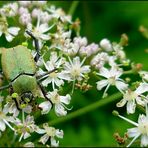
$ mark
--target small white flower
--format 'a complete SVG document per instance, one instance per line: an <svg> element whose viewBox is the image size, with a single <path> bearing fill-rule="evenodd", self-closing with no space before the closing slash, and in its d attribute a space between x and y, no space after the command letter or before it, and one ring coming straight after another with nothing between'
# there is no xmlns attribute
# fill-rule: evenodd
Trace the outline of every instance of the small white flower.
<svg viewBox="0 0 148 148"><path fill-rule="evenodd" d="M64 84L63 78L63 74L61 72L57 72L55 71L51 73L47 76L44 77L48 77L46 79L42 81L42 85L46 87L48 86L48 84L52 83L52 86L54 90L56 85L57 86L59 87ZM63 58L58 57L56 52L52 52L50 58L50 60L45 63L43 59L43 63L45 67L48 71L51 71L56 68L58 69L64 62L66 60ZM43 74L47 73L40 68L38 72L40 75Z"/></svg>
<svg viewBox="0 0 148 148"><path fill-rule="evenodd" d="M57 141L56 142L55 137L59 138L63 138L64 133L63 132L62 130L56 129L53 127L49 127L47 123L46 122L43 126L44 128L44 132L45 134L40 138L39 142L43 143L44 145L48 140L50 137L51 147L58 147L59 145L59 141Z"/></svg>
<svg viewBox="0 0 148 148"><path fill-rule="evenodd" d="M39 104L39 107L43 110L41 112L42 114L46 114L50 111L52 106L50 102L48 101L44 101L46 102L41 102L43 103Z"/></svg>
<svg viewBox="0 0 148 148"><path fill-rule="evenodd" d="M24 119L24 111L22 116L23 120L24 121L22 121L18 119L15 121L15 123L17 127L17 133L21 134L20 138L19 139L19 143L22 139L23 137L25 139L31 136L30 133L34 132L37 128L34 122L34 120L33 116L27 115L26 119Z"/></svg>
<svg viewBox="0 0 148 148"><path fill-rule="evenodd" d="M40 24L40 21L41 19L39 14L38 17L36 28L35 26L34 28L30 22L27 26L28 31L29 30L31 30L35 37L38 39L39 43L39 47L42 48L43 44L43 41L46 41L50 39L50 35L49 34L45 34L55 25L53 25L49 27L48 24L49 23L46 23Z"/></svg>
<svg viewBox="0 0 148 148"><path fill-rule="evenodd" d="M26 24L31 23L31 17L30 13L23 13L19 18L19 22L24 25L28 25Z"/></svg>
<svg viewBox="0 0 148 148"><path fill-rule="evenodd" d="M69 15L65 15L65 13L61 8L55 9L55 6L52 6L46 10L51 13L53 18L59 19L63 22L67 22L71 23L71 16Z"/></svg>
<svg viewBox="0 0 148 148"><path fill-rule="evenodd" d="M2 105L0 103L0 131L3 131L1 132L5 131L6 127L6 124L11 130L15 131L15 130L9 123L9 122L14 123L15 119L13 117L5 115L8 113L4 112L6 111L2 109Z"/></svg>
<svg viewBox="0 0 148 148"><path fill-rule="evenodd" d="M115 53L115 54L120 60L124 60L126 57L124 50L123 52L123 47L121 45L117 44L113 44L113 49Z"/></svg>
<svg viewBox="0 0 148 148"><path fill-rule="evenodd" d="M139 115L138 122L137 124L136 122L129 120L131 119L128 119L120 115L118 115L119 117L132 124L135 126L136 126L136 127L128 129L127 128L127 133L128 137L132 137L133 139L128 145L127 147L131 146L136 139L141 136L141 147L147 147L148 145L148 113L147 104L146 106L146 116L142 114L143 115Z"/></svg>
<svg viewBox="0 0 148 148"><path fill-rule="evenodd" d="M99 53L93 57L93 59L91 61L91 65L95 66L96 68L101 69L108 60L109 59L109 55L107 53L103 52Z"/></svg>
<svg viewBox="0 0 148 148"><path fill-rule="evenodd" d="M143 80L147 82L148 82L148 72L146 71L140 71L139 73Z"/></svg>
<svg viewBox="0 0 148 148"><path fill-rule="evenodd" d="M10 42L13 40L15 36L17 36L20 29L19 27L9 27L8 29L8 25L7 22L5 18L1 18L0 21L0 36L1 38L2 34L5 34L6 39L9 43Z"/></svg>
<svg viewBox="0 0 148 148"><path fill-rule="evenodd" d="M84 46L80 48L79 52L80 52L81 55L85 55L89 57L90 56L93 54L94 54L99 50L99 46L97 44L93 43L91 43L91 44L85 47Z"/></svg>
<svg viewBox="0 0 148 148"><path fill-rule="evenodd" d="M127 102L127 113L130 114L134 113L135 112L136 104L136 103L140 105L145 106L145 105L148 101L148 99L143 95L142 94L148 91L148 84L146 83L141 83L137 89L135 91L127 90L125 94L123 95L123 99L119 102L117 103L117 107L123 107Z"/></svg>
<svg viewBox="0 0 148 148"><path fill-rule="evenodd" d="M63 74L63 78L65 78L65 80L72 81L79 80L79 81L83 79L84 78L84 74L88 74L90 71L90 66L88 65L84 65L83 67L84 62L86 58L83 59L81 63L80 60L80 59L78 56L72 59L74 60L72 62L70 58L69 57L69 62L65 62L64 69L62 72Z"/></svg>
<svg viewBox="0 0 148 148"><path fill-rule="evenodd" d="M22 14L26 13L24 14L29 13L28 9L25 7L20 7L18 12L19 12L20 15L24 15Z"/></svg>
<svg viewBox="0 0 148 148"><path fill-rule="evenodd" d="M0 9L0 13L1 15L6 17L6 16L10 17L14 17L18 12L18 4L16 3L10 3L5 5Z"/></svg>
<svg viewBox="0 0 148 148"><path fill-rule="evenodd" d="M74 43L78 44L80 46L78 47L86 46L88 42L86 37L75 37L74 39Z"/></svg>
<svg viewBox="0 0 148 148"><path fill-rule="evenodd" d="M55 112L57 116L65 116L67 114L67 110L66 112L65 108L68 109L65 105L66 104L67 106L70 102L71 98L69 94L68 94L65 96L61 96L58 94L58 90L56 88L53 92L49 92L47 95L47 96L52 102L55 106Z"/></svg>
<svg viewBox="0 0 148 148"><path fill-rule="evenodd" d="M112 51L112 46L109 40L105 38L106 39L102 39L100 42L100 46L107 51Z"/></svg>
<svg viewBox="0 0 148 148"><path fill-rule="evenodd" d="M110 70L106 69L108 68L103 67L100 69L100 73L97 73L97 74L106 78L105 80L98 81L97 84L97 89L100 90L104 87L107 86L104 92L104 93L103 97L104 96L111 85L114 86L116 86L119 91L123 93L124 90L126 90L128 85L124 83L124 81L120 78L119 78L122 74L122 70L118 70L117 68L113 67L112 66Z"/></svg>

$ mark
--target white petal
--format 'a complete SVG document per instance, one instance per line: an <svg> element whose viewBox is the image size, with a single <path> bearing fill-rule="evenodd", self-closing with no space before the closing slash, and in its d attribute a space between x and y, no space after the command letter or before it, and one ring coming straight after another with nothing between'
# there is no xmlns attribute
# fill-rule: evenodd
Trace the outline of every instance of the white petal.
<svg viewBox="0 0 148 148"><path fill-rule="evenodd" d="M123 99L115 105L118 107L123 107L126 103L127 102L126 99Z"/></svg>
<svg viewBox="0 0 148 148"><path fill-rule="evenodd" d="M100 75L104 77L109 78L110 76L110 71L106 68L102 67L100 70L99 76Z"/></svg>
<svg viewBox="0 0 148 148"><path fill-rule="evenodd" d="M100 90L108 84L108 80L100 80L102 81L98 81L97 84L97 89Z"/></svg>
<svg viewBox="0 0 148 148"><path fill-rule="evenodd" d="M16 36L18 33L20 29L21 28L15 27L10 27L9 29L8 27L8 32L11 34Z"/></svg>
<svg viewBox="0 0 148 148"><path fill-rule="evenodd" d="M57 116L65 116L67 114L67 110L66 112L64 108L61 104L56 104L55 107L55 111Z"/></svg>
<svg viewBox="0 0 148 148"><path fill-rule="evenodd" d="M40 142L44 144L48 141L49 137L46 133L45 135L42 136L39 141Z"/></svg>
<svg viewBox="0 0 148 148"><path fill-rule="evenodd" d="M135 111L136 105L134 101L132 100L130 101L128 101L127 104L127 113L129 114L133 114Z"/></svg>
<svg viewBox="0 0 148 148"><path fill-rule="evenodd" d="M50 36L45 34L41 34L40 37L42 40L49 40L50 38Z"/></svg>
<svg viewBox="0 0 148 148"><path fill-rule="evenodd" d="M24 140L25 139L31 136L28 132L25 132L24 136Z"/></svg>
<svg viewBox="0 0 148 148"><path fill-rule="evenodd" d="M50 84L52 80L49 76L48 78L43 81L42 80L42 85L46 87L49 85L47 84Z"/></svg>
<svg viewBox="0 0 148 148"><path fill-rule="evenodd" d="M38 128L40 127L36 127L35 129L35 133L36 132L40 134L43 134L47 132L43 129Z"/></svg>
<svg viewBox="0 0 148 148"><path fill-rule="evenodd" d="M58 87L64 84L64 81L57 78L53 79L55 80L55 83Z"/></svg>
<svg viewBox="0 0 148 148"><path fill-rule="evenodd" d="M84 66L82 67L81 68L81 72L84 73L89 73L90 71L90 66Z"/></svg>
<svg viewBox="0 0 148 148"><path fill-rule="evenodd" d="M35 144L31 142L27 142L26 145L25 143L23 147L36 147L33 145Z"/></svg>
<svg viewBox="0 0 148 148"><path fill-rule="evenodd" d="M128 88L128 84L124 84L126 83L120 81L116 81L115 84L116 86L119 90L121 93L124 89L125 90Z"/></svg>
<svg viewBox="0 0 148 148"><path fill-rule="evenodd" d="M58 147L59 145L59 141L55 142L57 141L52 137L51 138L51 146L54 147Z"/></svg>
<svg viewBox="0 0 148 148"><path fill-rule="evenodd" d="M1 120L0 121L0 130L3 131L6 129L5 123Z"/></svg>
<svg viewBox="0 0 148 148"><path fill-rule="evenodd" d="M39 105L40 109L41 107L42 109L41 113L43 114L47 114L50 110L52 106L50 102L48 101L46 101L40 104Z"/></svg>
<svg viewBox="0 0 148 148"><path fill-rule="evenodd" d="M9 42L11 42L13 39L14 38L11 34L7 33L6 35L5 33L6 40Z"/></svg>
<svg viewBox="0 0 148 148"><path fill-rule="evenodd" d="M145 134L146 135L142 135L141 140L141 146L145 146L144 147L148 146L148 136Z"/></svg>
<svg viewBox="0 0 148 148"><path fill-rule="evenodd" d="M47 32L49 29L48 24L46 22L45 24L41 24L39 27L39 31L43 33Z"/></svg>
<svg viewBox="0 0 148 148"><path fill-rule="evenodd" d="M3 32L0 31L0 36L1 36Z"/></svg>
<svg viewBox="0 0 148 148"><path fill-rule="evenodd" d="M63 102L63 103L68 105L70 103L71 97L68 93L66 96L60 96L60 101Z"/></svg>
<svg viewBox="0 0 148 148"><path fill-rule="evenodd" d="M63 130L58 130L60 129L56 130L56 136L59 138L63 138L64 132L63 134Z"/></svg>
<svg viewBox="0 0 148 148"><path fill-rule="evenodd" d="M138 94L141 94L148 91L148 84L146 83L141 83L139 87L137 88L135 92Z"/></svg>
<svg viewBox="0 0 148 148"><path fill-rule="evenodd" d="M142 106L145 106L146 105L146 101L141 99L141 97L137 97L136 99L137 103L138 104Z"/></svg>
<svg viewBox="0 0 148 148"><path fill-rule="evenodd" d="M60 72L58 77L64 80L71 81L72 80L69 74L67 73L64 72L66 71L62 71L61 74Z"/></svg>
<svg viewBox="0 0 148 148"><path fill-rule="evenodd" d="M73 61L73 65L80 65L80 58L78 56L74 58Z"/></svg>
<svg viewBox="0 0 148 148"><path fill-rule="evenodd" d="M136 127L128 129L127 130L128 137L134 137L140 134L138 128Z"/></svg>

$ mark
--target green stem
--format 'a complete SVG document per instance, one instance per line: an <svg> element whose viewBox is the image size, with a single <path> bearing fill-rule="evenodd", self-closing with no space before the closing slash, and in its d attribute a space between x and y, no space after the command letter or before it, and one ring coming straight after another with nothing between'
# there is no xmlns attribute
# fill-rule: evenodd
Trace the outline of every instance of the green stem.
<svg viewBox="0 0 148 148"><path fill-rule="evenodd" d="M79 3L79 1L73 1L70 8L68 13L69 15L73 15Z"/></svg>
<svg viewBox="0 0 148 148"><path fill-rule="evenodd" d="M122 97L122 94L119 92L110 96L95 102L96 103L92 103L92 104L82 108L67 115L68 116L61 117L50 122L49 121L49 125L53 125L61 123L72 119L85 114L91 111L103 106L116 100Z"/></svg>
<svg viewBox="0 0 148 148"><path fill-rule="evenodd" d="M132 74L136 73L132 70L127 70L129 71L124 71L123 74Z"/></svg>
<svg viewBox="0 0 148 148"><path fill-rule="evenodd" d="M146 113L145 108L138 104L137 103L137 107L142 113Z"/></svg>

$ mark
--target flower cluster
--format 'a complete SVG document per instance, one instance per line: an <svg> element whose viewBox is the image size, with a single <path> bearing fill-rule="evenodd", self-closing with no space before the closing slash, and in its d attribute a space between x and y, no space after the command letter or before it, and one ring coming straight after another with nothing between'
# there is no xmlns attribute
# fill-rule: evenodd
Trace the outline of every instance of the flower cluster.
<svg viewBox="0 0 148 148"><path fill-rule="evenodd" d="M43 121L39 124L36 124L36 114L49 116L51 110L53 110L56 116L66 116L72 108L70 104L72 98L72 94L76 88L80 88L81 90L86 91L93 87L97 89L102 95L102 99L111 94L110 88L113 88L121 93L124 97L117 103L117 107L122 107L126 104L127 114L135 114L136 106L139 105L146 109L146 115L140 115L137 123L130 121L137 128L129 129L127 133L129 137L134 137L134 139L131 143L141 135L141 146L148 146L148 113L147 109L148 97L148 72L137 68L127 57L123 49L127 45L128 37L124 34L122 35L119 43L110 41L106 38L102 39L99 43L89 43L86 37L79 36L79 29L75 28L77 22L73 21L70 15L68 15L60 8L56 9L55 6L51 5L46 1L19 1L17 2L10 2L4 5L0 9L0 39L3 39L11 45L18 45L17 38L22 46L26 46L31 49L29 51L35 60L38 55L39 57L38 61L35 61L36 67L36 73L35 75L37 83L39 84L37 92L32 100L25 98L22 101L22 94L13 93L13 88L10 88L10 93L0 97L0 135L5 131L7 126L13 131L15 136L19 136L19 142L21 143L25 139L32 136L33 133L41 135L39 141L30 141L23 145L25 147L31 147L38 146L38 143L43 144L45 146L51 146L56 147L60 144L57 138L63 138L63 131L50 126ZM128 80L124 77L129 71L136 72L141 78L136 84L130 80ZM89 83L90 76L95 77L96 82L92 87ZM69 92L63 90L69 87ZM4 90L2 90L0 95L3 95ZM33 36L31 38L27 31ZM40 51L38 52L36 48L39 48ZM13 26L11 22L13 19Z"/></svg>

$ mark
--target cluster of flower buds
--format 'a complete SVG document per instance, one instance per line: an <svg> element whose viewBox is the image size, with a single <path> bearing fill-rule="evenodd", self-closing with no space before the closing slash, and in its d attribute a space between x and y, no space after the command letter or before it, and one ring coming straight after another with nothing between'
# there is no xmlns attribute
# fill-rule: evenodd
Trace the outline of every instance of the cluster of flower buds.
<svg viewBox="0 0 148 148"><path fill-rule="evenodd" d="M127 113L131 114L135 113L136 107L138 105L145 107L146 115L140 115L139 118L138 123L126 119L118 114L119 117L123 118L136 126L136 128L128 129L127 137L135 137L130 144L141 135L141 146L148 146L148 112L147 108L148 98L147 91L148 93L148 72L140 69L142 68L137 68L137 65L133 65L130 60L126 58L126 55L123 49L128 43L127 35L123 34L119 43L109 41L107 38L102 39L99 43L92 43L88 44L87 38L79 36L79 27L76 22L72 21L71 16L66 14L61 8L56 9L55 6L51 5L46 1L19 1L17 2L10 2L4 5L0 9L0 38L5 35L5 40L11 44L11 43L15 44L15 38L19 40L19 42L31 49L32 56L35 57L36 54L34 42L28 42L31 40L29 35L25 33L25 30L29 30L39 42L39 45L41 57L37 63L37 76L46 75L41 79L41 83L45 88L47 92L47 98L50 100L46 100L40 91L38 96L35 100L40 99L34 103L29 103L26 97L26 103L21 105L21 110L19 110L13 98L15 97L19 100L20 96L14 92L13 94L1 97L3 96L1 91L0 106L0 132L4 132L7 126L13 131L15 136L19 136L19 142L21 142L29 137L34 133L41 135L38 142L46 146L53 146L57 147L59 143L56 138L63 138L63 131L49 126L48 123L43 123L39 125L36 124L36 118L35 113L38 112L41 116L46 114L48 116L51 110L54 110L57 116L67 116L67 111L73 109L69 105L72 98L71 95L77 87L78 88L83 91L87 91L93 87L102 92L102 99L110 94L110 88L115 87L123 96L120 102L117 103L117 107L122 107L126 105ZM123 75L127 76L128 72L137 73L141 78L138 83L134 83L128 78ZM33 142L28 142L23 146L28 147L37 146L37 141ZM93 86L89 84L89 78L93 75L96 82ZM66 87L70 87L69 94L65 94L64 89ZM53 70L53 72L47 75L45 74ZM71 35L75 33L75 38ZM78 27L77 29L72 27L73 26ZM13 19L13 26L11 20Z"/></svg>

